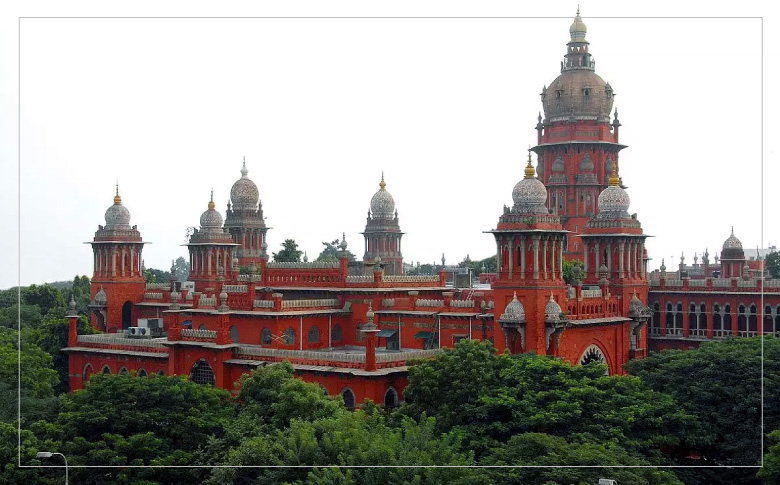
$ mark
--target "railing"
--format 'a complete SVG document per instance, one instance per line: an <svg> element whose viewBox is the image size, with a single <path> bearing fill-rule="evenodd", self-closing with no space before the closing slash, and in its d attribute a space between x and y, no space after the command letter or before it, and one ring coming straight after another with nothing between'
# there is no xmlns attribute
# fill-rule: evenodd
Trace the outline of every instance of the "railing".
<svg viewBox="0 0 780 485"><path fill-rule="evenodd" d="M282 308L299 308L322 307L334 307L338 305L338 299L307 299L305 300L288 300L282 301Z"/></svg>
<svg viewBox="0 0 780 485"><path fill-rule="evenodd" d="M211 306L215 307L217 304L217 300L215 296L211 296L213 297L201 297L199 301L199 306Z"/></svg>
<svg viewBox="0 0 780 485"><path fill-rule="evenodd" d="M391 307L395 306L395 299L391 298L386 298L381 301L382 307Z"/></svg>
<svg viewBox="0 0 780 485"><path fill-rule="evenodd" d="M743 279L739 279L737 283L737 287L740 288L753 288L757 286L757 282L755 280L751 279L745 280Z"/></svg>
<svg viewBox="0 0 780 485"><path fill-rule="evenodd" d="M198 329L181 329L181 337L197 338L210 339L216 339L218 333L214 330Z"/></svg>
<svg viewBox="0 0 780 485"><path fill-rule="evenodd" d="M665 283L667 287L682 287L684 282L680 279L667 279Z"/></svg>
<svg viewBox="0 0 780 485"><path fill-rule="evenodd" d="M92 335L78 335L77 342L84 343L106 345L115 345L139 347L158 348L165 348L162 344L163 339L134 339L123 337L122 334L96 334Z"/></svg>
<svg viewBox="0 0 780 485"><path fill-rule="evenodd" d="M660 285L660 280L649 280L648 283L650 287L659 287Z"/></svg>
<svg viewBox="0 0 780 485"><path fill-rule="evenodd" d="M660 327L649 327L648 330L648 335L661 335L661 331Z"/></svg>
<svg viewBox="0 0 780 485"><path fill-rule="evenodd" d="M718 338L722 338L730 336L733 332L730 330L720 330L716 329L714 330L713 331L713 337Z"/></svg>
<svg viewBox="0 0 780 485"><path fill-rule="evenodd" d="M764 282L764 287L767 288L780 288L780 279L766 279Z"/></svg>
<svg viewBox="0 0 780 485"><path fill-rule="evenodd" d="M146 285L146 289L149 290L167 290L171 287L170 283L147 283Z"/></svg>
<svg viewBox="0 0 780 485"><path fill-rule="evenodd" d="M248 355L262 357L271 357L304 360L326 361L352 363L365 363L365 353L354 353L308 350L297 350L279 349L251 346L240 346L236 353L240 355ZM427 350L417 350L383 353L376 354L376 363L384 363L406 361L411 359L426 358L434 356L439 353L442 349L431 349Z"/></svg>
<svg viewBox="0 0 780 485"><path fill-rule="evenodd" d="M682 328L667 328L666 331L666 335L669 335L680 336L684 333Z"/></svg>
<svg viewBox="0 0 780 485"><path fill-rule="evenodd" d="M247 285L223 285L223 290L227 293L246 293L248 288Z"/></svg>
<svg viewBox="0 0 780 485"><path fill-rule="evenodd" d="M712 281L712 286L716 288L730 288L731 286L731 280L726 278L714 278L710 281Z"/></svg>
<svg viewBox="0 0 780 485"><path fill-rule="evenodd" d="M707 329L690 329L689 332L689 336L695 336L706 337L707 333Z"/></svg>
<svg viewBox="0 0 780 485"><path fill-rule="evenodd" d="M158 300L162 300L163 299L163 295L162 293L150 292L145 292L144 295L144 299Z"/></svg>
<svg viewBox="0 0 780 485"><path fill-rule="evenodd" d="M583 298L599 298L603 297L602 289L600 288L596 288L598 289L591 289L583 290L582 289L581 294Z"/></svg>
<svg viewBox="0 0 780 485"><path fill-rule="evenodd" d="M421 307L444 307L444 300L432 299L418 299L416 302L416 306Z"/></svg>
<svg viewBox="0 0 780 485"><path fill-rule="evenodd" d="M397 282L439 282L439 276L423 275L383 275L383 281L392 283Z"/></svg>
<svg viewBox="0 0 780 485"><path fill-rule="evenodd" d="M689 287L706 287L706 280L704 279L699 279L695 280L691 279L693 280L689 280Z"/></svg>
<svg viewBox="0 0 780 485"><path fill-rule="evenodd" d="M376 355L376 363L385 363L401 361L407 361L412 359L427 358L435 356L443 350L440 349L430 349L426 350L414 350L395 353L382 353Z"/></svg>
<svg viewBox="0 0 780 485"><path fill-rule="evenodd" d="M326 261L324 262L271 262L267 263L266 268L287 269L336 269L340 268L340 262Z"/></svg>
<svg viewBox="0 0 780 485"><path fill-rule="evenodd" d="M474 308L475 304L475 300L451 300L450 305L451 307L460 308Z"/></svg>
<svg viewBox="0 0 780 485"><path fill-rule="evenodd" d="M237 281L241 282L250 280L250 275L246 274L240 274L237 279Z"/></svg>
<svg viewBox="0 0 780 485"><path fill-rule="evenodd" d="M346 281L349 283L370 283L374 281L373 276L372 276L350 275L352 276L347 276Z"/></svg>
<svg viewBox="0 0 780 485"><path fill-rule="evenodd" d="M758 335L758 332L756 331L738 331L737 334L741 337L754 337Z"/></svg>
<svg viewBox="0 0 780 485"><path fill-rule="evenodd" d="M254 300L253 307L254 308L273 308L273 303L275 303L271 300Z"/></svg>

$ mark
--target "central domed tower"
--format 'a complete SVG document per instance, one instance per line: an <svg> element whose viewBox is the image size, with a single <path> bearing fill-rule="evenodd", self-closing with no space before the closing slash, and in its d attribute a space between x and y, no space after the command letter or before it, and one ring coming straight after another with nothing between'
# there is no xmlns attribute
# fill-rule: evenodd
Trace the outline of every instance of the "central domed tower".
<svg viewBox="0 0 780 485"><path fill-rule="evenodd" d="M618 168L618 154L625 146L618 142L619 124L616 109L613 122L610 118L615 96L612 86L595 73L595 62L590 52L586 37L587 29L578 12L569 30L570 36L560 74L550 85L543 88L541 95L545 118L539 115L537 124L538 145L532 148L540 158L537 169L539 179L547 186L547 206L560 216L564 228L570 232L564 245L565 259L583 259L583 245L580 236L588 221L599 211L598 196L607 187L610 174Z"/></svg>
<svg viewBox="0 0 780 485"><path fill-rule="evenodd" d="M398 275L403 274L403 257L401 251L401 239L404 233L400 229L398 215L393 197L386 189L386 184L382 173L379 190L374 194L370 202L370 207L367 218L366 228L363 233L365 241L364 262L369 263L375 262L378 256L384 264L385 272L390 275Z"/></svg>
<svg viewBox="0 0 780 485"><path fill-rule="evenodd" d="M241 177L233 184L230 194L230 201L227 207L224 227L230 234L237 245L235 255L238 260L238 265L242 267L248 267L251 261L266 258L267 256L264 250L267 228L265 223L257 185L248 176L245 160L241 172Z"/></svg>

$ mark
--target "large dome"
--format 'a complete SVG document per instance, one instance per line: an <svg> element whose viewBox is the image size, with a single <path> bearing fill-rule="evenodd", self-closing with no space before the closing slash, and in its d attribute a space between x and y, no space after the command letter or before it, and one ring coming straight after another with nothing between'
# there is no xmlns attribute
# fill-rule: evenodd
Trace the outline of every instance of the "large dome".
<svg viewBox="0 0 780 485"><path fill-rule="evenodd" d="M381 218L390 219L394 217L395 205L392 195L385 189L386 185L382 174L380 185L380 190L373 195L370 204L371 213L374 218Z"/></svg>
<svg viewBox="0 0 780 485"><path fill-rule="evenodd" d="M545 205L547 198L547 190L543 183L535 176L535 172L531 163L530 152L528 162L525 171L525 177L516 184L512 192L512 196L514 204L513 212L523 214L542 214L549 213Z"/></svg>
<svg viewBox="0 0 780 485"><path fill-rule="evenodd" d="M609 119L613 104L614 96L611 86L592 70L585 70L573 69L565 71L554 80L544 91L543 106L546 119L550 121L565 120L572 116L578 119Z"/></svg>
<svg viewBox="0 0 780 485"><path fill-rule="evenodd" d="M118 192L118 186L117 184L116 193L114 200L114 204L108 208L105 214L106 228L111 229L130 229L130 214L128 209L122 205L121 198Z"/></svg>
<svg viewBox="0 0 780 485"><path fill-rule="evenodd" d="M247 177L248 172L245 161L241 170L242 177L233 184L230 194L232 204L235 209L251 209L257 207L259 200L259 192L255 183Z"/></svg>
<svg viewBox="0 0 780 485"><path fill-rule="evenodd" d="M220 213L215 210L215 205L213 201L213 190L212 192L212 196L206 211L201 214L200 221L201 231L210 232L222 231L223 219Z"/></svg>

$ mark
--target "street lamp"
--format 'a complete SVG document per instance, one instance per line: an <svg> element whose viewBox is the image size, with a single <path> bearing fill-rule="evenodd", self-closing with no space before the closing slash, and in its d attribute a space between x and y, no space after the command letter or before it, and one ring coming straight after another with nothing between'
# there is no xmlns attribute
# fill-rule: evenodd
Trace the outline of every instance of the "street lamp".
<svg viewBox="0 0 780 485"><path fill-rule="evenodd" d="M57 455L62 456L65 462L65 468L66 474L65 481L65 485L68 485L68 466L66 457L63 454L54 452L38 452L36 455L37 458L50 458L54 455Z"/></svg>

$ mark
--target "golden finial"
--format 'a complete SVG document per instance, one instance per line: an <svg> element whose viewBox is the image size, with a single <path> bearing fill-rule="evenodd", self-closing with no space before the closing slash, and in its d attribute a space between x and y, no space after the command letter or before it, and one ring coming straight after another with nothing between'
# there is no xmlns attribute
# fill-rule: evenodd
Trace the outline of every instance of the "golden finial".
<svg viewBox="0 0 780 485"><path fill-rule="evenodd" d="M384 180L384 175L382 170L382 173L381 180L379 186L380 186L380 190L383 191L385 190L386 184Z"/></svg>
<svg viewBox="0 0 780 485"><path fill-rule="evenodd" d="M117 204L121 204L121 198L118 191L118 180L116 183L116 193L114 199L114 203Z"/></svg>
<svg viewBox="0 0 780 485"><path fill-rule="evenodd" d="M210 201L208 204L208 208L209 210L213 210L215 208L215 204L213 200L213 187L211 190L211 196Z"/></svg>
<svg viewBox="0 0 780 485"><path fill-rule="evenodd" d="M531 154L530 149L528 153L528 158L527 165L525 169L525 178L533 178L535 175L535 171L533 166L532 165Z"/></svg>
<svg viewBox="0 0 780 485"><path fill-rule="evenodd" d="M620 182L620 180L618 176L617 175L617 165L615 164L614 163L611 177L609 179L609 185L612 186L618 186Z"/></svg>

